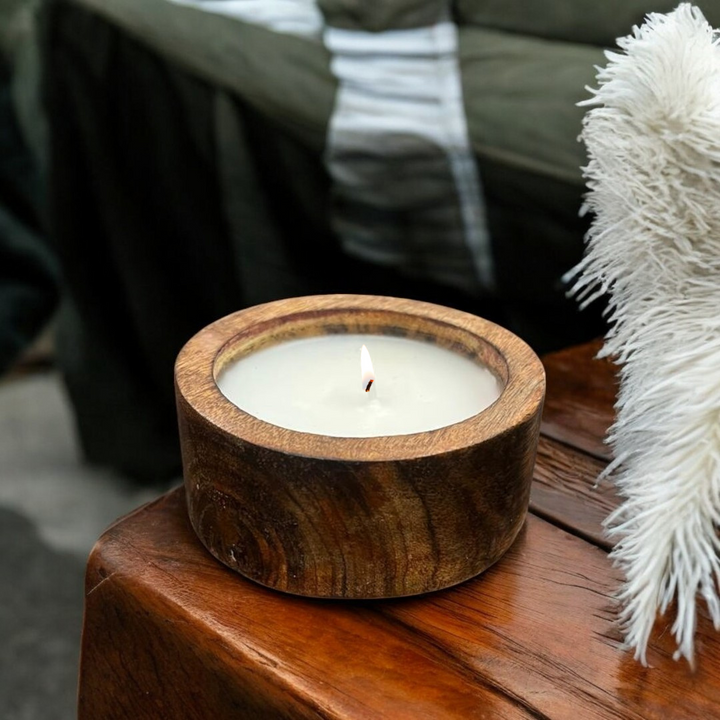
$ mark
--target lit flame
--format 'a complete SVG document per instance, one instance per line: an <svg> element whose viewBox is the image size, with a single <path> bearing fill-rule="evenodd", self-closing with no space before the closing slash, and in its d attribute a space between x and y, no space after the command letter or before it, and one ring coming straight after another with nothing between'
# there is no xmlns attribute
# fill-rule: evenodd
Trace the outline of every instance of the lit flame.
<svg viewBox="0 0 720 720"><path fill-rule="evenodd" d="M362 388L365 392L369 392L372 385L375 379L375 376L371 359L368 350L364 344L361 349L361 366Z"/></svg>

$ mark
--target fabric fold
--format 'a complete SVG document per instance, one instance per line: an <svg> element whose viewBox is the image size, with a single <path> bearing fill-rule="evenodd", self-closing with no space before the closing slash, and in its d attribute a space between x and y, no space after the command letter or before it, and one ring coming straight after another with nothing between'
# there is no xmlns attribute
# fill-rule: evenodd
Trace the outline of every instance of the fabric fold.
<svg viewBox="0 0 720 720"><path fill-rule="evenodd" d="M329 27L324 32L325 45L332 54L331 69L340 83L330 123L325 161L334 182L334 225L347 251L374 262L401 267L411 275L462 288L473 293L494 287L492 258L481 195L480 180L469 143L457 57L457 29L453 23L444 21L430 27L373 33Z"/></svg>

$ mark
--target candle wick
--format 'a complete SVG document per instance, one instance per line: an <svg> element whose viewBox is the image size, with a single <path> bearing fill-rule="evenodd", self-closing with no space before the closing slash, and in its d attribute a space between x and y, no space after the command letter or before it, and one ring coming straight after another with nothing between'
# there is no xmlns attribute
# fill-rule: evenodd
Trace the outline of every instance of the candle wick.
<svg viewBox="0 0 720 720"><path fill-rule="evenodd" d="M368 392L369 392L372 385L374 381L373 379L370 379L365 389L366 394Z"/></svg>

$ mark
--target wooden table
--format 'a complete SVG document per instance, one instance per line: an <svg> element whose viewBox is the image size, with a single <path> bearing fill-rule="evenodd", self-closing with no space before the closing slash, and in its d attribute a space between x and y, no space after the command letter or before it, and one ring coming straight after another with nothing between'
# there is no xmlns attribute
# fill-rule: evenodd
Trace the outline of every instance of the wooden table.
<svg viewBox="0 0 720 720"><path fill-rule="evenodd" d="M614 623L613 592L619 580L607 557L608 543L602 536L601 521L618 502L611 486L594 487L594 480L609 458L601 437L611 420L615 386L611 366L591 358L598 346L583 346L547 356L548 392L529 515L524 529L507 555L485 574L456 588L415 599L351 603L301 599L269 591L239 577L215 561L197 541L187 521L182 490L176 490L119 521L104 534L89 559L79 696L80 720L167 718L410 718L567 719L720 718L720 640L702 610L697 634L698 666L695 672L672 660L673 643L667 622L658 623L648 655L651 668L643 668L623 649Z"/></svg>

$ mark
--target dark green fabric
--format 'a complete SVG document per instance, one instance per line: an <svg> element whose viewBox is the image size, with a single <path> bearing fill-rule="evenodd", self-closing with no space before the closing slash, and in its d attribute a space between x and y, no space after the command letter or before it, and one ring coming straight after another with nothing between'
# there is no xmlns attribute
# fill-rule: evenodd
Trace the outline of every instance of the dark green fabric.
<svg viewBox="0 0 720 720"><path fill-rule="evenodd" d="M58 267L54 255L49 249L44 238L20 222L0 204L0 375L7 371L49 321L58 304Z"/></svg>
<svg viewBox="0 0 720 720"><path fill-rule="evenodd" d="M0 376L8 369L49 320L58 303L58 265L43 233L41 212L42 196L39 173L20 135L10 99L10 69L0 66Z"/></svg>
<svg viewBox="0 0 720 720"><path fill-rule="evenodd" d="M580 189L566 183L488 160L479 159L487 203L488 220L492 236L498 283L498 294L503 303L516 308L545 308L549 314L547 318L537 321L537 327L561 337L563 330L555 326L554 312L564 309L568 310L568 330L574 323L576 336L582 320L582 314L575 319L574 304L564 305L562 300L566 289L561 282L562 275L582 258L583 246L580 241L587 229L589 218L578 217L581 200ZM560 343L564 345L570 344L565 340Z"/></svg>
<svg viewBox="0 0 720 720"><path fill-rule="evenodd" d="M301 119L268 113L278 89L264 88L262 97L240 93L223 81L209 82L190 57L182 64L159 53L155 44L137 41L126 29L70 2L50 2L45 15L46 100L51 134L50 195L53 233L68 285L60 323L59 355L87 457L143 480L162 480L180 472L173 388L173 361L184 342L205 324L245 306L292 295L334 292L355 292L419 298L475 312L517 330L541 352L592 336L597 330L564 296L558 277L580 256L583 227L576 215L581 187L481 156L480 163L500 281L497 298L476 298L451 288L428 285L343 255L330 225L331 185L322 161L323 109L306 107ZM321 94L331 85L323 75ZM310 106L318 96L310 93L305 101Z"/></svg>
<svg viewBox="0 0 720 720"><path fill-rule="evenodd" d="M72 0L73 4L84 7L103 18L174 65L219 88L227 89L241 98L251 107L270 117L287 132L318 153L324 149L328 121L334 104L337 84L330 71L330 56L319 38L310 39L272 32L268 29L221 15L179 5L167 0Z"/></svg>
<svg viewBox="0 0 720 720"><path fill-rule="evenodd" d="M312 294L322 287L342 287L342 281L335 274L346 263L329 225L329 179L319 158L274 121L251 111L239 99L219 90L214 97L214 107L217 151L217 171L221 181L223 203L229 239L234 255L234 271L243 290L242 304L251 305L286 297Z"/></svg>
<svg viewBox="0 0 720 720"><path fill-rule="evenodd" d="M51 131L50 194L53 234L64 269L68 293L60 324L59 356L77 418L84 449L90 460L111 464L128 473L149 478L170 476L179 470L176 423L171 410L174 404L172 366L180 345L205 324L241 306L242 292L233 272L234 258L227 239L219 182L216 174L211 89L187 74L172 69L106 23L75 7L62 4L50 8L46 62L47 105Z"/></svg>
<svg viewBox="0 0 720 720"><path fill-rule="evenodd" d="M328 24L335 27L373 32L425 27L435 24L442 18L447 6L446 0L318 0L318 5L321 9Z"/></svg>
<svg viewBox="0 0 720 720"><path fill-rule="evenodd" d="M674 10L679 4L678 0L457 0L453 3L455 20L461 25L466 24L555 40L584 43L613 48L617 38L631 33L633 25L640 25L648 12L666 13ZM720 0L698 0L692 3L699 7L713 27L720 25Z"/></svg>
<svg viewBox="0 0 720 720"><path fill-rule="evenodd" d="M466 27L459 34L459 50L464 96L471 144L478 155L516 168L562 180L580 187L582 183L580 168L585 162L584 146L578 141L584 109L577 106L578 102L590 96L584 86L595 84L595 65L603 63L602 49L587 46L549 41L502 32Z"/></svg>

